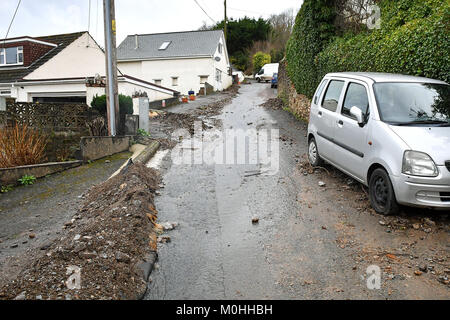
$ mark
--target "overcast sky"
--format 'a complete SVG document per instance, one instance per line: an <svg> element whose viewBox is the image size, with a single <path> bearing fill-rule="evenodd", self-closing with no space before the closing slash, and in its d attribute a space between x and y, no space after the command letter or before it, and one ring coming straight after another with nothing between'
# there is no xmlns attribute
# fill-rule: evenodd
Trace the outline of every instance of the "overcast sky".
<svg viewBox="0 0 450 320"><path fill-rule="evenodd" d="M21 4L9 34L7 38L21 36L39 36L82 31L90 29L91 34L102 46L104 42L103 35L103 0L22 0ZM203 11L197 5L194 0L116 0L117 39L118 45L128 34L145 33L155 33L179 31L196 30L205 22L209 24L213 23ZM304 0L227 0L228 12L229 17L238 18L246 15L255 18L262 17L266 18L271 14L280 13L287 9L293 8L297 12ZM5 37L8 27L19 0L1 0L2 6L0 13L0 39ZM223 19L223 0L196 0L214 21L219 21ZM89 20L89 2L91 6L91 12Z"/></svg>

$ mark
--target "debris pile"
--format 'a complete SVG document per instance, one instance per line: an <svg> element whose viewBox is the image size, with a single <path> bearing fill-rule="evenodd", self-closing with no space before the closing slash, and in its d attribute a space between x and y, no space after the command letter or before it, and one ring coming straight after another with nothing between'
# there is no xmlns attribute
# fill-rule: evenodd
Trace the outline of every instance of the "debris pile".
<svg viewBox="0 0 450 320"><path fill-rule="evenodd" d="M271 98L267 100L267 101L260 105L261 106L265 108L269 108L275 110L283 109L283 101L279 98Z"/></svg>
<svg viewBox="0 0 450 320"><path fill-rule="evenodd" d="M86 201L69 225L64 226L65 231L61 239L41 249L47 251L44 255L25 268L17 278L0 289L0 299L134 299L142 297L148 287L144 276L149 273L142 266L149 265L148 260L155 260L157 245L157 231L155 225L157 213L153 201L155 191L159 188L160 180L158 172L141 164L134 164L124 168L120 174L101 184L92 188L85 197Z"/></svg>

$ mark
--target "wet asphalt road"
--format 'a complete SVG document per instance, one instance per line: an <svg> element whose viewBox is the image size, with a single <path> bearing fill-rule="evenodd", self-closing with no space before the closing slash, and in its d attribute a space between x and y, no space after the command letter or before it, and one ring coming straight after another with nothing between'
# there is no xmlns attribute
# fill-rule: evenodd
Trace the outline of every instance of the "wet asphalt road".
<svg viewBox="0 0 450 320"><path fill-rule="evenodd" d="M345 196L333 194L322 196L323 190L317 187L317 178L313 176L304 176L297 166L307 147L305 139L306 125L282 110L269 110L258 106L269 98L276 96L276 91L266 84L242 85L238 95L230 104L225 106L218 118L222 120L222 129L279 129L279 169L277 173L268 175L253 175L248 173L259 171L259 166L230 164L220 165L174 165L169 152L160 165L165 187L156 199L156 206L159 212L159 224L170 220L180 225L174 230L166 232L172 242L159 244L159 260L152 274L146 299L337 299L450 298L448 287L435 282L401 282L383 285L380 290L369 290L364 279L366 268L379 256L369 253L370 257L359 254L358 249L364 253L379 250L378 242L388 245L392 242L378 224L379 217L357 210L345 201ZM448 230L438 236L444 244L444 255L448 254L445 244L450 239ZM259 217L259 223L251 224L254 216ZM423 293L418 294L414 288L423 288ZM369 233L366 228L376 229ZM394 239L401 243L404 238Z"/></svg>

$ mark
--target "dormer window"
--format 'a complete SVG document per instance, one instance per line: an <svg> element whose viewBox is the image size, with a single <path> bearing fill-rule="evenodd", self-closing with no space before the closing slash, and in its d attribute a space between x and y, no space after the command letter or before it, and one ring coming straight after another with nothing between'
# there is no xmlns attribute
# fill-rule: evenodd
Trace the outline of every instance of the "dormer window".
<svg viewBox="0 0 450 320"><path fill-rule="evenodd" d="M11 65L22 65L23 63L23 48L24 47L20 46L19 47L1 48L0 51L0 66Z"/></svg>
<svg viewBox="0 0 450 320"><path fill-rule="evenodd" d="M165 41L167 42L163 42L159 48L159 50L166 50L167 48L171 43L171 41Z"/></svg>

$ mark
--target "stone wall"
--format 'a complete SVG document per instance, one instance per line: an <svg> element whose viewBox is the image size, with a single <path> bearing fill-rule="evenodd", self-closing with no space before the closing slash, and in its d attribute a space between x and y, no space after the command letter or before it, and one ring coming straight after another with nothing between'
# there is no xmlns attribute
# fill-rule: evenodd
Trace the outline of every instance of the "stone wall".
<svg viewBox="0 0 450 320"><path fill-rule="evenodd" d="M90 161L99 159L118 153L128 150L130 146L132 136L113 137L109 136L107 137L82 137L80 142L81 146L81 157L83 161Z"/></svg>
<svg viewBox="0 0 450 320"><path fill-rule="evenodd" d="M309 121L309 117L311 101L304 95L297 93L295 88L289 78L287 74L286 65L286 59L283 59L280 63L279 67L278 78L278 96L283 102L284 106L288 108L288 110L298 118L302 120L307 122Z"/></svg>

